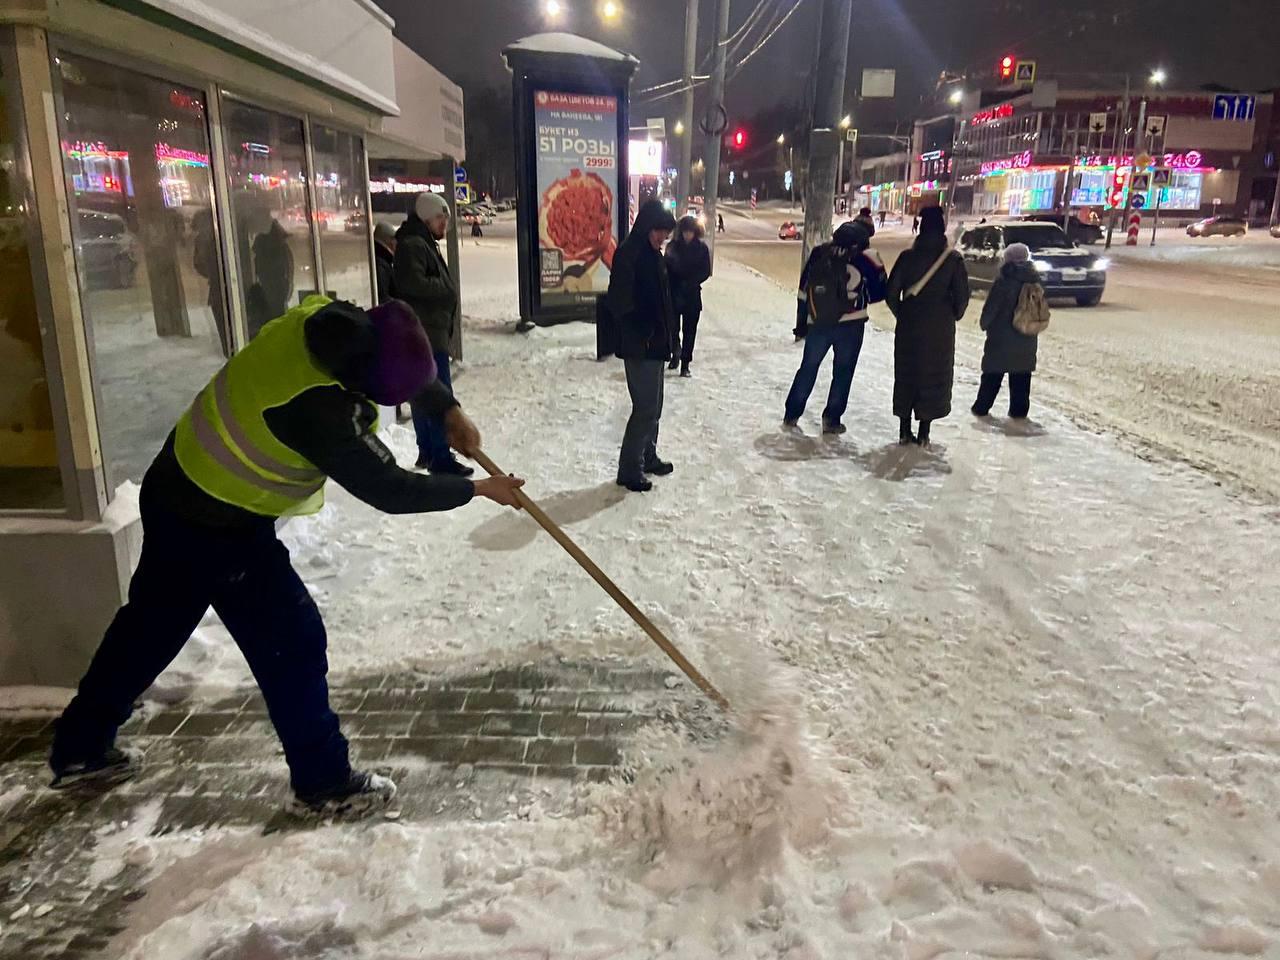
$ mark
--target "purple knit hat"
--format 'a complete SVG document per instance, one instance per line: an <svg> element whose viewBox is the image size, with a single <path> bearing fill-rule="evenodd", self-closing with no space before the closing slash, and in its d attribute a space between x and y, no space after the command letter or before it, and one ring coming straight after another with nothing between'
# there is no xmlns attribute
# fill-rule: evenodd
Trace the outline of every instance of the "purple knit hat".
<svg viewBox="0 0 1280 960"><path fill-rule="evenodd" d="M391 406L409 401L438 376L431 343L411 307L401 300L391 300L368 311L377 339L376 353L369 371L365 394L380 405Z"/></svg>

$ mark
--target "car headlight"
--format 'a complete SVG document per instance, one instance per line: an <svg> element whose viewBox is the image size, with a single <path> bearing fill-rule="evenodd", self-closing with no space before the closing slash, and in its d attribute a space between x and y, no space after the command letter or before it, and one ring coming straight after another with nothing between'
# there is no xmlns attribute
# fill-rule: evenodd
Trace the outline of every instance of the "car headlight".
<svg viewBox="0 0 1280 960"><path fill-rule="evenodd" d="M1098 271L1103 271L1108 270L1112 263L1111 259L1104 257L1099 257L1094 262L1091 269Z"/></svg>
<svg viewBox="0 0 1280 960"><path fill-rule="evenodd" d="M1053 269L1053 265L1049 262L1044 260L1033 260L1032 264L1038 272L1043 273L1047 272Z"/></svg>

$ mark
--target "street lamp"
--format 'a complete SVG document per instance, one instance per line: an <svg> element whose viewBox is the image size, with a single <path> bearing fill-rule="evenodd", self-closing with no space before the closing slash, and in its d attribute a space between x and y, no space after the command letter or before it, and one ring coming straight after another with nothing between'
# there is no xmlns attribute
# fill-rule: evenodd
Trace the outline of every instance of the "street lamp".
<svg viewBox="0 0 1280 960"><path fill-rule="evenodd" d="M785 143L785 134L779 134L776 141L780 146Z"/></svg>
<svg viewBox="0 0 1280 960"><path fill-rule="evenodd" d="M1150 82L1153 86L1160 86L1164 85L1168 78L1167 71L1163 68L1158 67L1152 71L1149 78Z"/></svg>
<svg viewBox="0 0 1280 960"><path fill-rule="evenodd" d="M676 136L681 136L684 134L685 128L682 120L677 120L674 126L673 131Z"/></svg>
<svg viewBox="0 0 1280 960"><path fill-rule="evenodd" d="M840 124L841 129L848 129L852 123L852 119L851 115L846 115L841 119Z"/></svg>
<svg viewBox="0 0 1280 960"><path fill-rule="evenodd" d="M950 92L948 99L952 105L959 105L962 101L964 97L963 89L957 88Z"/></svg>
<svg viewBox="0 0 1280 960"><path fill-rule="evenodd" d="M562 4L557 0L546 0L543 4L543 10L544 14L549 20L558 21L563 11Z"/></svg>
<svg viewBox="0 0 1280 960"><path fill-rule="evenodd" d="M607 21L612 21L617 19L621 13L621 5L615 0L605 0L600 9L601 16Z"/></svg>

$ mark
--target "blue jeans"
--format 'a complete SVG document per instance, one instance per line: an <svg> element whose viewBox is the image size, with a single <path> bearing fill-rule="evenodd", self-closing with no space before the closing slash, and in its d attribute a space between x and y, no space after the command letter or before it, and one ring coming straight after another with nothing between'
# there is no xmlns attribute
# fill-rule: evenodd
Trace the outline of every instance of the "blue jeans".
<svg viewBox="0 0 1280 960"><path fill-rule="evenodd" d="M433 468L449 463L453 458L447 439L442 417L430 414L415 404L411 404L412 418L417 439L420 461ZM449 355L445 352L433 352L439 379L445 386L452 387Z"/></svg>
<svg viewBox="0 0 1280 960"><path fill-rule="evenodd" d="M73 699L57 723L52 761L74 762L98 756L114 743L118 727L130 717L135 703L184 646L211 605L250 665L283 748L295 791L306 793L344 784L350 776L347 742L328 703L326 633L319 611L295 570L269 518L240 530L214 529L197 525L156 504L144 480L141 499L143 542L140 560L130 584L127 603L117 612Z"/></svg>
<svg viewBox="0 0 1280 960"><path fill-rule="evenodd" d="M853 377L865 334L866 321L849 321L830 326L810 325L804 344L804 354L786 401L785 419L789 421L798 420L803 413L823 362L828 352L834 349L834 360L832 380L826 407L822 414L824 422L839 422L846 410Z"/></svg>

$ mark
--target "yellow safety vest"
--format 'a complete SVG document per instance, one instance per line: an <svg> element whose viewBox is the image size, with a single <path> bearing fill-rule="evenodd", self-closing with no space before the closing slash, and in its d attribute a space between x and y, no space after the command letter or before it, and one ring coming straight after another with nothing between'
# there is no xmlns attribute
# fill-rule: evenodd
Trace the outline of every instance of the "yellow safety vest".
<svg viewBox="0 0 1280 960"><path fill-rule="evenodd" d="M265 422L266 411L282 406L312 387L338 384L337 380L315 363L305 343L305 319L333 301L315 294L280 317L266 324L252 341L225 364L197 397L178 423L175 433L175 454L184 473L204 492L219 500L257 514L273 517L312 514L323 507L325 476L314 464L276 438Z"/></svg>

